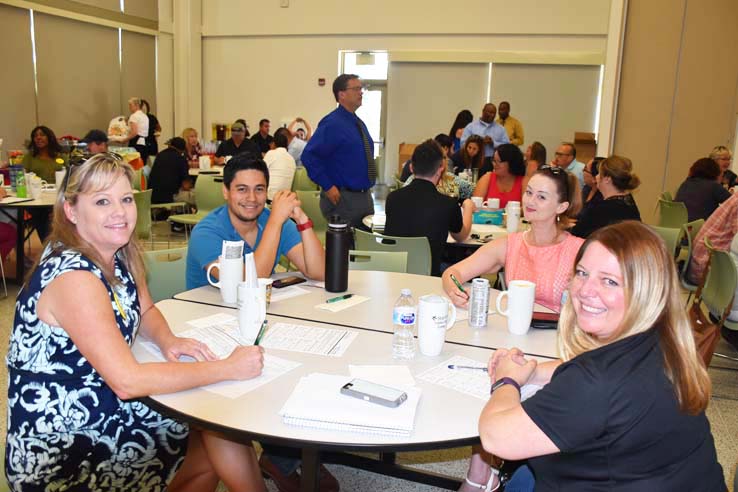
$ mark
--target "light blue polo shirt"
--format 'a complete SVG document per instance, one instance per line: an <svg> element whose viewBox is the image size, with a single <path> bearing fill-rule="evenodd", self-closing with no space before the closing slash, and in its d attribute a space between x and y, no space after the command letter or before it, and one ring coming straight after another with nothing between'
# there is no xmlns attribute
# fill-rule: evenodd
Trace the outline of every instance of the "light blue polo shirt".
<svg viewBox="0 0 738 492"><path fill-rule="evenodd" d="M195 226L190 237L188 248L186 274L186 285L188 290L203 286L208 285L205 268L209 264L217 259L221 255L223 241L238 241L243 240L230 222L227 205L223 205L214 210ZM285 255L295 246L301 243L301 238L295 223L291 220L287 220L283 225L273 268L278 262L281 255ZM253 247L244 241L244 254L254 252L261 240L263 232L270 215L270 211L266 207L256 220L258 229L256 243Z"/></svg>

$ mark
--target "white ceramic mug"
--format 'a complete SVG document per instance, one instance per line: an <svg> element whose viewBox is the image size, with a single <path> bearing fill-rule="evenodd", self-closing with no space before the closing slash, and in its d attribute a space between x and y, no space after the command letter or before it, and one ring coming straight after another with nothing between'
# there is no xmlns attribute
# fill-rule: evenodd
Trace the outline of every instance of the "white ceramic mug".
<svg viewBox="0 0 738 492"><path fill-rule="evenodd" d="M521 335L526 334L530 327L532 319L535 298L535 283L523 280L514 280L508 283L508 289L502 292L497 296L496 303L497 312L508 318L508 329L512 334ZM501 302L504 297L508 297L507 310L503 311L501 308Z"/></svg>
<svg viewBox="0 0 738 492"><path fill-rule="evenodd" d="M490 198L484 204L485 208L492 209L499 209L500 207L500 200L497 198Z"/></svg>
<svg viewBox="0 0 738 492"><path fill-rule="evenodd" d="M227 303L236 303L238 299L238 284L243 281L244 266L242 257L230 259L224 259L220 255L217 261L209 266L206 273L206 278L211 285L220 289L223 301ZM219 281L214 283L211 279L210 272L215 267L219 268Z"/></svg>
<svg viewBox="0 0 738 492"><path fill-rule="evenodd" d="M259 287L247 287L246 282L239 282L237 290L238 292L239 316L239 331L241 338L241 342L245 344L254 344L266 315L265 289L266 284L260 282Z"/></svg>
<svg viewBox="0 0 738 492"><path fill-rule="evenodd" d="M55 177L56 189L60 189L66 174L66 168L63 169L55 171Z"/></svg>
<svg viewBox="0 0 738 492"><path fill-rule="evenodd" d="M483 198L481 197L471 197L471 199L475 207L475 209L481 209L483 205Z"/></svg>
<svg viewBox="0 0 738 492"><path fill-rule="evenodd" d="M211 165L211 160L209 155L200 155L198 161L199 169L205 170L210 169Z"/></svg>
<svg viewBox="0 0 738 492"><path fill-rule="evenodd" d="M37 177L32 177L28 185L30 192L30 196L34 199L40 199L43 189L44 181Z"/></svg>
<svg viewBox="0 0 738 492"><path fill-rule="evenodd" d="M432 294L419 297L418 306L418 319L417 317L419 347L422 354L428 356L436 356L441 353L445 340L445 335L447 330L452 327L456 320L456 308L447 298Z"/></svg>

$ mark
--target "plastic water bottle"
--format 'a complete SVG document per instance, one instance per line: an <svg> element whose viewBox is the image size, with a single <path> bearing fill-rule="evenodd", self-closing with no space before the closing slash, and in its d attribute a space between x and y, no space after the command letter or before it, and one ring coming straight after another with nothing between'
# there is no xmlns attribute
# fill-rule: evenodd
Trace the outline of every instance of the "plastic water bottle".
<svg viewBox="0 0 738 492"><path fill-rule="evenodd" d="M393 313L393 318L394 332L392 344L392 348L393 358L400 359L412 359L415 354L415 340L413 334L413 329L416 321L417 311L417 306L413 297L410 289L402 289L401 295L394 306Z"/></svg>

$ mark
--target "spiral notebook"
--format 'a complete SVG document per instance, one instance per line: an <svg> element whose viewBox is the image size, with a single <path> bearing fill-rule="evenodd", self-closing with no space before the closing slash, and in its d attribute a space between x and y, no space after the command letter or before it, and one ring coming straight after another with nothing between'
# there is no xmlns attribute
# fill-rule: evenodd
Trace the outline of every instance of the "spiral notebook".
<svg viewBox="0 0 738 492"><path fill-rule="evenodd" d="M352 380L352 376L347 376L313 373L300 379L292 393L279 412L285 424L303 427L395 436L409 436L413 431L415 416L421 393L420 387L403 388L409 398L395 409L357 399L340 393L341 387Z"/></svg>

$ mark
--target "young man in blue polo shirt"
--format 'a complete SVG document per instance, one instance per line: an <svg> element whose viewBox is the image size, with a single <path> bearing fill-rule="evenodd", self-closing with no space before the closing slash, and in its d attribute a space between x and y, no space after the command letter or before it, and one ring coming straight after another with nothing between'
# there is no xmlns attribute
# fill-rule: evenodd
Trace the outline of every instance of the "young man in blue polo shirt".
<svg viewBox="0 0 738 492"><path fill-rule="evenodd" d="M290 191L283 190L276 193L272 202L271 211L265 208L269 178L268 168L261 158L248 154L242 154L231 159L224 170L223 194L227 204L212 211L193 229L188 248L186 280L188 289L207 285L206 272L209 265L217 261L222 249L222 240L235 241L244 240L244 253L254 252L258 276L263 278L270 276L281 255L285 255L306 277L317 280L324 279L324 250L312 227L312 222L302 210L296 194ZM217 268L210 275L217 278Z"/></svg>

